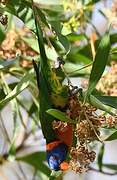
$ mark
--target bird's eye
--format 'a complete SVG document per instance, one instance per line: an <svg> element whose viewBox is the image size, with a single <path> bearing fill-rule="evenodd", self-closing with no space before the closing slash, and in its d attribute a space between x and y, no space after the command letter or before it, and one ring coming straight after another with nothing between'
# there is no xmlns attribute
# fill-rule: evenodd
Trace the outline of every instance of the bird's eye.
<svg viewBox="0 0 117 180"><path fill-rule="evenodd" d="M59 160L59 157L57 156L53 156L54 161L55 160Z"/></svg>

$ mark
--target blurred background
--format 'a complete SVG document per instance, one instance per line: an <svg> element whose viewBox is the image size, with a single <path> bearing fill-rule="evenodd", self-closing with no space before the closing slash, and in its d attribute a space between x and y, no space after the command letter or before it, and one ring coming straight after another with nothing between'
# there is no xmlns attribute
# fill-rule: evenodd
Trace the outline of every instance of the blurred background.
<svg viewBox="0 0 117 180"><path fill-rule="evenodd" d="M35 87L33 80L29 90L25 89L20 95L18 95L16 100L20 105L19 109L17 109L18 113L18 117L16 111L17 103L13 100L11 100L15 102L9 103L3 108L1 108L0 117L1 121L0 122L0 180L47 180L48 171L45 174L42 167L39 172L32 166L28 162L32 158L30 154L35 153L35 157L34 161L37 159L36 166L42 166L38 164L38 155L34 152L42 152L42 158L42 159L46 156L43 153L45 150L45 141L42 134L39 123L37 123L38 115L38 109L34 110L38 107L38 91ZM22 68L26 69L25 72L32 66L31 61L32 57L36 60L38 56L38 52L36 44L34 44L29 31L19 19L13 16L8 13L9 21L11 20L6 27L1 27L6 34L6 36L0 47L0 57L4 59L6 58L11 60L15 57L17 61L20 57L20 68L16 66L11 66L9 70L11 76L7 75L7 70L1 74L0 84L7 83L11 89L13 89L23 73ZM63 29L63 34L69 34L69 26L72 26L73 30L77 31L78 34L84 34L84 29L87 36L93 38L94 41L97 37L97 33L99 36L103 35L109 26L109 22L114 22L113 28L112 32L117 33L116 29L117 1L115 0L101 0L90 7L91 13L90 18L90 23L88 18L87 21L87 25L81 24L85 22L81 20L80 24L77 24L77 20L75 23L74 15L71 19L71 25L66 22ZM114 63L109 65L106 70L105 75L102 80L102 82L100 81L98 88L108 95L112 95L117 96L117 79L116 75L117 71L117 65L115 60ZM64 180L70 179L75 180L94 180L98 179L103 180L117 180L117 175L111 176L104 174L98 172L92 171L87 172L80 175L74 172L70 171L64 174ZM117 169L117 158L116 154L117 140L105 143L105 151L103 159L103 164L115 164ZM82 77L83 72L79 75L76 74L70 78L71 82L79 87L86 88L87 84L87 78ZM81 57L81 54L80 54L72 59L74 51L68 57L69 61L66 65L66 71L71 72L75 65L77 70L83 63L77 65L73 64L77 58ZM53 48L47 48L47 56L53 61L59 55L51 49ZM80 1L78 1L79 5L75 10L72 6L73 4L68 1L64 1L64 6L65 10L67 6L66 4L69 2L69 7L71 4L71 9L75 11L80 11ZM49 5L53 4L53 1L37 0L37 3ZM78 39L75 43L76 47L80 44L86 45L86 39L80 40ZM23 161L15 160L14 155L16 150L17 154L17 158L22 157L26 155L31 157L23 158ZM94 148L98 153L100 148L100 144L96 142ZM84 62L90 62L89 57L85 56L83 58ZM7 161L1 156L7 157L9 151L10 154ZM96 167L96 160L92 165L92 167ZM5 85L6 91L10 91L6 85ZM111 172L111 169L106 169L106 172ZM85 73L90 72L90 67ZM111 85L112 79L115 86ZM69 13L67 11L66 16L69 16L70 10ZM0 71L2 71L1 65L0 67ZM35 163L31 161L33 166ZM15 42L15 47L13 50L14 44ZM33 100L34 103L30 104ZM14 146L14 140L15 142L15 149ZM59 1L55 1L55 5L56 3ZM30 43L28 40L26 39L30 39ZM104 132L106 136L107 132ZM106 82L104 85L104 81Z"/></svg>

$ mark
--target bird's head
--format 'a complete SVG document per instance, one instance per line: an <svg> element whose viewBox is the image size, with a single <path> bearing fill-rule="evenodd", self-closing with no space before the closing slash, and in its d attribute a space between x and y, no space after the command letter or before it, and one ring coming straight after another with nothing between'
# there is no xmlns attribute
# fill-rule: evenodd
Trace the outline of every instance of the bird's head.
<svg viewBox="0 0 117 180"><path fill-rule="evenodd" d="M54 146L52 149L48 150L47 151L47 158L48 164L50 168L51 169L57 171L61 169L61 165L65 159L68 151L68 146L66 144L62 143L58 143L58 145Z"/></svg>

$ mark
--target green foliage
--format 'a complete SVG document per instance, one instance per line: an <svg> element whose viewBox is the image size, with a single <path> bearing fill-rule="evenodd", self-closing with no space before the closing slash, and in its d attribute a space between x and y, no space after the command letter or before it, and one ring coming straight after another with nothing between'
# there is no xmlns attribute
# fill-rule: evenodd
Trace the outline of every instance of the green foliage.
<svg viewBox="0 0 117 180"><path fill-rule="evenodd" d="M1 107L3 106L10 101L23 91L24 89L28 87L30 82L33 77L33 73L32 70L28 72L20 81L10 93L2 100L1 99L0 106Z"/></svg>
<svg viewBox="0 0 117 180"><path fill-rule="evenodd" d="M103 164L103 166L109 169L114 170L116 171L117 169L117 165L115 164Z"/></svg>
<svg viewBox="0 0 117 180"><path fill-rule="evenodd" d="M115 113L115 109L111 108L111 106L106 105L102 103L99 99L92 95L90 95L89 98L89 102L94 106L99 109L104 111L112 115L116 114Z"/></svg>
<svg viewBox="0 0 117 180"><path fill-rule="evenodd" d="M37 152L23 155L19 157L17 154L20 148L24 147L24 141L27 136L27 124L22 114L22 108L27 115L27 119L31 119L31 135L35 134L37 128L40 129L40 124L47 143L56 138L56 134L52 128L52 121L56 119L76 125L76 119L71 119L64 113L69 97L69 92L67 86L63 85L62 82L65 78L68 81L74 77L79 79L77 81L84 79L88 82L87 90L82 89L83 91L81 99L83 104L88 103L92 105L106 114L110 114L115 117L117 106L117 96L111 96L98 91L97 86L105 72L105 69L109 68L112 61L117 59L117 32L112 33L111 28L104 33L104 35L100 35L95 26L93 25L92 20L93 8L99 0L87 0L78 2L81 6L80 10L74 2L77 3L77 1L53 1L51 0L45 1L17 0L9 0L4 6L0 5L0 12L8 15L8 23L5 27L1 21L0 28L0 45L1 43L0 54L0 120L3 125L4 121L1 114L9 103L10 104L13 121L13 130L12 137L9 138L9 130L4 128L8 142L5 141L8 147L8 153L1 155L4 160L9 160L12 155L16 161L22 161L33 166L36 171L40 173L45 174L47 178L53 179L58 178L61 172L55 173L56 172L51 173L45 162L45 152ZM104 149L104 145L102 145L98 157L98 167L100 172L103 172L104 167L117 171L117 164L103 164ZM29 31L21 33L20 29L15 25L12 16L16 16L19 20L23 22L25 27L28 27ZM23 140L19 146L16 145L17 137L20 132L20 126L24 128L26 133ZM92 39L86 33L88 23L92 26L96 39ZM54 64L58 56L66 63L55 70ZM116 125L113 132L105 141L117 140L117 136ZM38 87L37 86L32 60L34 60L37 64L36 68ZM18 35L17 36L14 43L14 38L8 34L11 30ZM4 40L9 38L13 41L10 45L10 39L4 46L3 44ZM12 50L16 51L14 57L10 54ZM92 50L96 50L96 55L93 61L94 54ZM17 43L21 43L18 50ZM91 43L93 42L94 49L92 49ZM12 46L9 51L8 45ZM109 134L112 129L108 128ZM40 118L38 114L38 110L40 114ZM22 44L25 50L22 49ZM26 94L24 96L22 92Z"/></svg>
<svg viewBox="0 0 117 180"><path fill-rule="evenodd" d="M116 131L113 133L107 138L104 140L109 141L116 140L117 138L117 131Z"/></svg>
<svg viewBox="0 0 117 180"><path fill-rule="evenodd" d="M100 149L100 151L98 155L98 164L100 171L102 171L103 163L104 149L104 145L103 143Z"/></svg>
<svg viewBox="0 0 117 180"><path fill-rule="evenodd" d="M107 63L110 50L110 41L109 32L105 34L102 39L99 45L95 58L92 68L90 76L88 88L86 97L87 96L89 96L96 86L103 73Z"/></svg>
<svg viewBox="0 0 117 180"><path fill-rule="evenodd" d="M117 109L117 97L115 96L96 96L97 98L98 99L103 103L112 107L116 109Z"/></svg>
<svg viewBox="0 0 117 180"><path fill-rule="evenodd" d="M48 167L46 167L48 166L44 164L46 163L44 163L46 155L45 152L35 152L37 153L29 154L29 155L16 158L18 161L23 161L31 165L37 170L41 171L42 172L48 176L50 175L50 171Z"/></svg>
<svg viewBox="0 0 117 180"><path fill-rule="evenodd" d="M48 112L47 113L55 117L55 118L64 122L73 123L71 124L77 123L75 121L69 118L65 115L66 114L56 109L50 109L46 111Z"/></svg>
<svg viewBox="0 0 117 180"><path fill-rule="evenodd" d="M19 58L15 58L15 59L8 61L1 60L0 63L0 70L4 70L4 69L8 68L8 67L13 65L16 64L16 63L18 59Z"/></svg>

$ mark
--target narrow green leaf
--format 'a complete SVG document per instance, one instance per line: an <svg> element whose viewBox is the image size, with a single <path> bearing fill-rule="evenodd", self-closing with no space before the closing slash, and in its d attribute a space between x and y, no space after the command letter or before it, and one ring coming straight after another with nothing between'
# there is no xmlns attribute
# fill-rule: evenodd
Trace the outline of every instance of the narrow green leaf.
<svg viewBox="0 0 117 180"><path fill-rule="evenodd" d="M10 66L15 65L17 61L19 58L17 57L13 59L8 61L9 60L0 60L0 70L3 70L9 67Z"/></svg>
<svg viewBox="0 0 117 180"><path fill-rule="evenodd" d="M90 95L88 99L88 100L91 104L97 108L102 110L112 115L115 115L115 109L114 109L111 107L102 103L101 101L94 96L92 95Z"/></svg>
<svg viewBox="0 0 117 180"><path fill-rule="evenodd" d="M59 171L55 171L53 170L50 175L49 180L57 180L61 179L63 174L61 170Z"/></svg>
<svg viewBox="0 0 117 180"><path fill-rule="evenodd" d="M109 141L116 140L117 138L117 131L114 132L114 133L109 136L109 137L105 139L105 141Z"/></svg>
<svg viewBox="0 0 117 180"><path fill-rule="evenodd" d="M115 44L117 41L117 32L114 33L110 35L111 44Z"/></svg>
<svg viewBox="0 0 117 180"><path fill-rule="evenodd" d="M42 172L48 176L50 175L50 169L45 165L47 164L44 164L45 159L46 161L46 153L44 152L36 152L32 154L31 154L21 157L17 157L16 160L25 162L31 165L37 170L41 171Z"/></svg>
<svg viewBox="0 0 117 180"><path fill-rule="evenodd" d="M104 144L102 144L102 145L99 152L98 157L98 162L99 170L102 171L103 164L103 160L104 150Z"/></svg>
<svg viewBox="0 0 117 180"><path fill-rule="evenodd" d="M33 6L34 17L35 21L36 33L38 40L38 46L40 53L40 57L45 61L41 61L41 66L43 63L47 63L47 58L45 50L43 37L43 33L41 29L40 23L38 19L38 15L37 10L33 5L32 8Z"/></svg>
<svg viewBox="0 0 117 180"><path fill-rule="evenodd" d="M43 11L38 8L36 8L37 10L37 12L42 22L48 27L49 27L49 26L46 19L45 14L42 12Z"/></svg>
<svg viewBox="0 0 117 180"><path fill-rule="evenodd" d="M51 14L51 12L54 13L62 13L63 11L63 5L61 4L53 4L55 3L49 4L39 3L39 7L43 10L45 10L46 14L48 11L48 15L50 11ZM47 3L47 0L46 1ZM59 1L60 3L60 0ZM53 0L53 2L54 2L54 1Z"/></svg>
<svg viewBox="0 0 117 180"><path fill-rule="evenodd" d="M98 99L103 103L117 109L117 96L96 96L97 100Z"/></svg>
<svg viewBox="0 0 117 180"><path fill-rule="evenodd" d="M5 38L5 34L0 27L0 43L2 43Z"/></svg>
<svg viewBox="0 0 117 180"><path fill-rule="evenodd" d="M42 4L43 4L43 6L49 5L48 6L54 5L58 6L56 5L61 5L62 2L59 0L53 0L55 1L51 0L46 1L48 0L39 0L39 3Z"/></svg>
<svg viewBox="0 0 117 180"><path fill-rule="evenodd" d="M55 117L55 118L64 122L68 122L74 124L77 122L73 120L66 116L66 114L56 109L50 109L46 111L47 113Z"/></svg>
<svg viewBox="0 0 117 180"><path fill-rule="evenodd" d="M90 67L82 66L78 64L68 63L66 62L64 66L65 71L70 77L75 76L77 77L89 75L90 71Z"/></svg>
<svg viewBox="0 0 117 180"><path fill-rule="evenodd" d="M103 164L103 167L105 167L112 170L116 170L117 172L117 164Z"/></svg>
<svg viewBox="0 0 117 180"><path fill-rule="evenodd" d="M18 0L16 0L16 4L14 4L14 1L12 0L13 2L9 1L11 2L7 3L8 4L4 7L0 7L0 11L6 11L14 15L17 15L16 10L14 6L18 4L17 1Z"/></svg>
<svg viewBox="0 0 117 180"><path fill-rule="evenodd" d="M37 40L35 38L29 37L31 38L27 37L23 37L22 35L21 39L26 43L35 51L38 53L39 53L39 49ZM38 57L39 57L39 56L38 55Z"/></svg>
<svg viewBox="0 0 117 180"><path fill-rule="evenodd" d="M90 76L88 88L87 92L86 97L90 95L96 86L96 85L101 77L103 73L108 60L110 49L110 39L109 32L105 34L102 39L99 45L96 55L92 68Z"/></svg>
<svg viewBox="0 0 117 180"><path fill-rule="evenodd" d="M71 33L67 35L68 40L72 42L84 40L86 40L86 36L83 34L81 34Z"/></svg>
<svg viewBox="0 0 117 180"><path fill-rule="evenodd" d="M0 7L0 11L6 12L5 11L10 13L11 14L16 16L25 23L25 25L29 27L30 29L34 28L33 23L34 25L34 21L32 17L31 2L27 1L12 0L8 1L8 2L5 7Z"/></svg>
<svg viewBox="0 0 117 180"><path fill-rule="evenodd" d="M50 23L53 29L56 33L56 35L57 35L59 40L65 49L67 54L69 53L70 49L70 44L66 36L62 35L61 32L62 27L60 21L50 21Z"/></svg>
<svg viewBox="0 0 117 180"><path fill-rule="evenodd" d="M10 145L9 154L11 156L15 155L15 147L14 140L16 133L17 126L18 112L18 105L16 99L12 99L14 100L10 101L11 105L13 120L14 125L13 123L14 127L13 125L13 137ZM1 75L2 84L4 92L6 92L8 95L11 91L11 90L4 77L4 75L2 72Z"/></svg>
<svg viewBox="0 0 117 180"><path fill-rule="evenodd" d="M3 88L1 86L0 89L0 101L2 101L5 97L6 96ZM9 87L12 91L14 88L17 84L17 82L12 82L14 83L9 84Z"/></svg>
<svg viewBox="0 0 117 180"><path fill-rule="evenodd" d="M27 73L20 81L15 87L5 98L6 99L4 99L0 102L0 106L2 106L9 102L10 101L23 91L23 90L27 88L30 82L33 77L33 75L32 71L31 71Z"/></svg>
<svg viewBox="0 0 117 180"><path fill-rule="evenodd" d="M80 54L80 51L74 51L73 49L73 53L71 50L67 57L67 60L70 62L72 62L76 64L76 63L78 64L82 63L80 64L88 64L92 62L91 58L90 58L85 54L81 52Z"/></svg>
<svg viewBox="0 0 117 180"><path fill-rule="evenodd" d="M63 35L58 33L57 35L59 39L59 40L65 49L67 53L68 54L70 50L70 44L66 36Z"/></svg>

